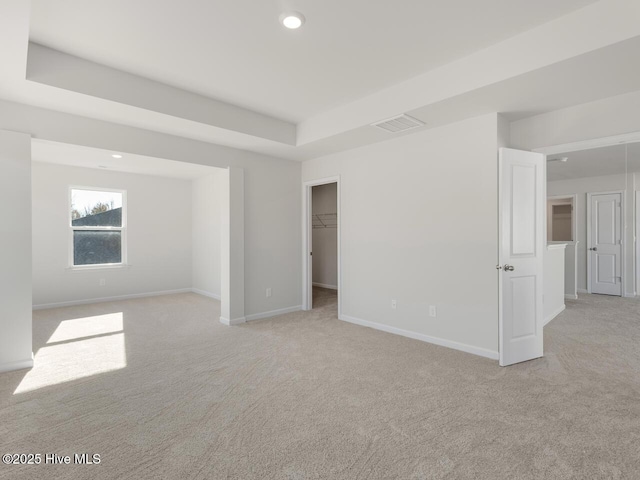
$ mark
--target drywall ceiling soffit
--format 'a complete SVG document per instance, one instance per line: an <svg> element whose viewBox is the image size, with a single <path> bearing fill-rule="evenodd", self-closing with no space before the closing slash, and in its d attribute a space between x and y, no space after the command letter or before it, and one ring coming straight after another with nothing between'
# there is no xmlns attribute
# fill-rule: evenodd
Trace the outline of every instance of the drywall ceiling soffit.
<svg viewBox="0 0 640 480"><path fill-rule="evenodd" d="M43 83L67 90L69 95L81 93L95 100L107 100L111 111L117 115L125 115L130 119L142 119L136 126L149 128L148 122L157 124L153 129L206 141L211 141L281 157L303 160L397 137L406 134L387 134L367 125L295 147L291 144L295 135L291 125L283 125L276 119L263 119L246 110L234 111L234 106L224 105L216 109L215 101L198 97L154 82L100 66L32 44L30 50L28 69L28 79L36 84ZM512 120L624 93L640 89L640 69L636 67L635 59L640 48L640 36L542 68L416 109L409 111L411 115L428 122L427 129L492 112L504 112ZM66 65L64 69L58 69L60 64Z"/></svg>
<svg viewBox="0 0 640 480"><path fill-rule="evenodd" d="M633 39L640 36L640 24L629 19L640 15L640 4L627 0L604 0L402 83L315 116L300 123L296 132L292 123L125 72L35 45L30 49L28 75L30 81L24 81L24 61L21 66L12 48L6 48L7 42L0 42L0 60L9 59L11 74L0 80L0 96L20 102L98 119L296 160L302 160L397 137L371 128L369 124L405 111L426 122L428 128L491 112L502 112L515 119L640 88L632 68L625 74L614 74L598 83L589 80L572 83L562 79L572 77L572 67L581 72L598 72L607 51L613 58L606 67L622 73L633 56ZM13 47L28 40L28 10L25 27L10 29L0 28L0 40L8 39ZM20 0L7 0L2 9L9 4L17 5ZM9 21L0 16L0 27ZM58 68L60 62L69 68Z"/></svg>
<svg viewBox="0 0 640 480"><path fill-rule="evenodd" d="M547 181L556 181L615 175L622 175L640 172L640 142L634 143L609 146L584 150L570 151L549 155L549 159L567 157L568 162L547 162Z"/></svg>
<svg viewBox="0 0 640 480"><path fill-rule="evenodd" d="M289 145L295 145L296 137L296 129L294 124L233 105L108 67L57 51L34 43L29 44L26 78L30 81L155 112L182 119Z"/></svg>
<svg viewBox="0 0 640 480"><path fill-rule="evenodd" d="M407 112L412 116L427 122L426 128L433 128L465 119L496 112L502 113L512 121L567 107L640 90L640 69L637 65L637 53L640 49L640 37L632 39L561 62L432 104ZM302 160L310 159L348 149L415 133L383 134L368 126L364 126L298 147L296 151Z"/></svg>
<svg viewBox="0 0 640 480"><path fill-rule="evenodd" d="M436 104L452 98L545 68L600 49L640 36L640 3L635 0L603 0L573 13L539 26L472 54L355 101L337 107L301 122L298 127L298 144L304 144L357 128L392 116ZM430 123L430 118L420 119ZM612 78L607 81L616 81Z"/></svg>

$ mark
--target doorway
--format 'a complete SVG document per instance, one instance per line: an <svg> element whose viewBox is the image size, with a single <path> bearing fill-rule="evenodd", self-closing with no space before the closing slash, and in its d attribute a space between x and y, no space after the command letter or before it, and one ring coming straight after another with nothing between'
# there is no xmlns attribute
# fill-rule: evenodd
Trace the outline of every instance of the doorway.
<svg viewBox="0 0 640 480"><path fill-rule="evenodd" d="M339 316L341 311L340 284L341 286L340 257L340 189L339 176L320 180L307 182L303 186L303 255L303 310L310 310L315 307L326 306L337 304Z"/></svg>

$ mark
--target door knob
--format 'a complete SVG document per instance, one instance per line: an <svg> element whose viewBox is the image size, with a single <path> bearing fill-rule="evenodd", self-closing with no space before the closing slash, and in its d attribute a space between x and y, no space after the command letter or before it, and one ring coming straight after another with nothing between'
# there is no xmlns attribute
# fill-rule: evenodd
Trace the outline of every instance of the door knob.
<svg viewBox="0 0 640 480"><path fill-rule="evenodd" d="M504 270L507 271L514 271L515 269L515 267L507 264L504 265Z"/></svg>
<svg viewBox="0 0 640 480"><path fill-rule="evenodd" d="M589 248L590 251L597 251L597 247L592 247L594 248Z"/></svg>

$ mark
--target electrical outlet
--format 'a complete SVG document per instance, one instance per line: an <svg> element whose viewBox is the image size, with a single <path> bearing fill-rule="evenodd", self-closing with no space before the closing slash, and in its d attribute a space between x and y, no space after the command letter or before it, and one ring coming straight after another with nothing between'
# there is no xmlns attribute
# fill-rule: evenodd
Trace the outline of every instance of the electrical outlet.
<svg viewBox="0 0 640 480"><path fill-rule="evenodd" d="M268 298L272 296L272 290L271 288L267 288L266 291L266 297Z"/></svg>
<svg viewBox="0 0 640 480"><path fill-rule="evenodd" d="M105 286L106 284L106 279L102 278L100 279L99 280L99 285L101 286Z"/></svg>
<svg viewBox="0 0 640 480"><path fill-rule="evenodd" d="M392 309L396 309L397 305L397 303L395 299L392 299L391 302L391 307Z"/></svg>
<svg viewBox="0 0 640 480"><path fill-rule="evenodd" d="M436 306L432 306L434 305L430 306L429 307L429 316L432 317L436 317L437 315Z"/></svg>

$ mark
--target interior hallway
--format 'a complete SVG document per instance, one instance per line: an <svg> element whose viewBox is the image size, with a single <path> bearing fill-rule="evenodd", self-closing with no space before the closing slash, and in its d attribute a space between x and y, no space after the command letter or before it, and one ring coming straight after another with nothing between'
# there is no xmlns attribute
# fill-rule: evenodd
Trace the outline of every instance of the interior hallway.
<svg viewBox="0 0 640 480"><path fill-rule="evenodd" d="M254 479L285 478L494 478L634 478L640 470L640 348L640 301L596 296L581 296L545 328L545 358L501 369L495 361L346 323L336 319L335 291L316 289L315 309L229 328L218 323L219 303L192 293L34 312L36 366L31 373L13 372L0 376L0 440L2 452L71 454L81 452L102 454L100 466L0 466L0 478L23 479L50 478L231 478ZM43 358L57 361L53 366L42 365ZM88 320L65 324L61 321L83 318ZM97 373L78 379L88 369ZM13 394L27 380L23 393Z"/></svg>

